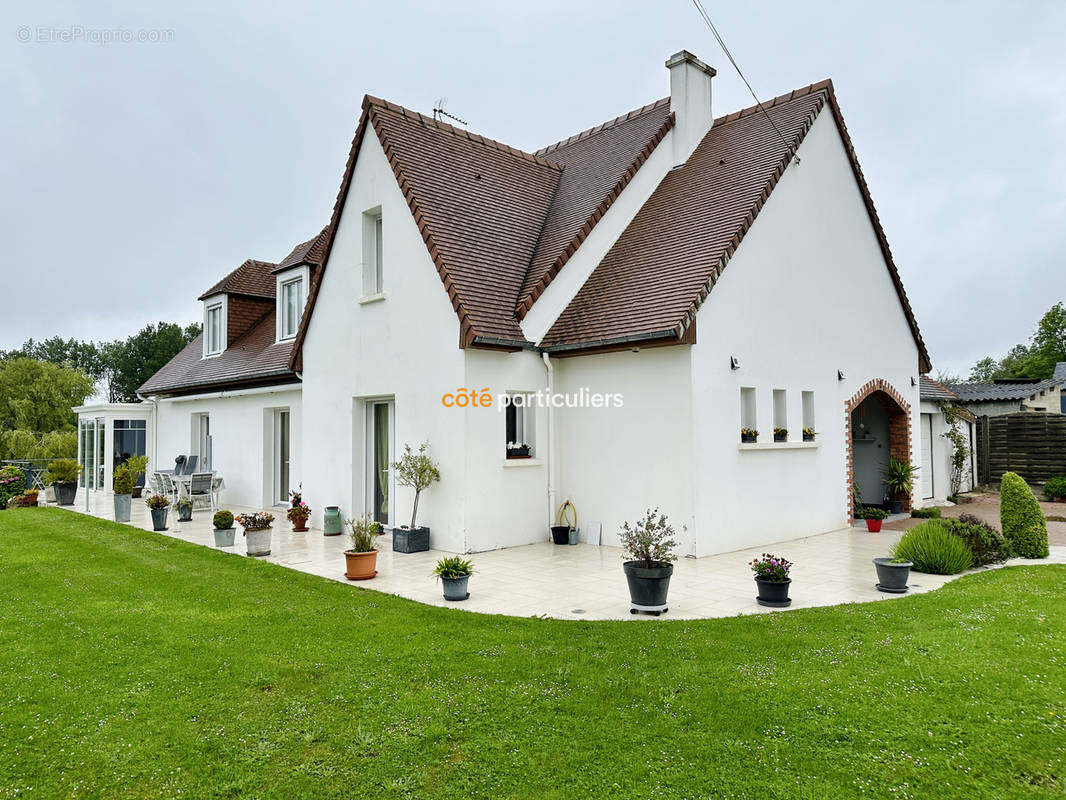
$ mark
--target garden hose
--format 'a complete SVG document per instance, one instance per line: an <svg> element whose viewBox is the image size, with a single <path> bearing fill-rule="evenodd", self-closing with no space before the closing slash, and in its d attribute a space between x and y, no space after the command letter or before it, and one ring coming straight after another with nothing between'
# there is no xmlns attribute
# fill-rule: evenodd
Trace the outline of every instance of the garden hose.
<svg viewBox="0 0 1066 800"><path fill-rule="evenodd" d="M569 527L575 529L577 528L577 517L576 508L568 499L560 507L556 515L555 522L557 526L561 526L565 520L569 509L573 520Z"/></svg>

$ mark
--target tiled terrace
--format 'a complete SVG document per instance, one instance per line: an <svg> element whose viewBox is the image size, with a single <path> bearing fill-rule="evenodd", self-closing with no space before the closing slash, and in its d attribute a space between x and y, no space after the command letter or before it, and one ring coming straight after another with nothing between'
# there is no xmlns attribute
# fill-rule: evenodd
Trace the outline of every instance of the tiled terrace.
<svg viewBox="0 0 1066 800"><path fill-rule="evenodd" d="M406 555L392 552L389 535L379 540L378 577L352 586L399 595L423 603L482 613L574 619L655 619L648 615L631 616L620 548L589 545L557 546L547 542L471 555L476 571L470 582L470 599L460 603L447 603L431 573L441 550ZM855 527L772 545L772 550L792 560L792 609L898 598L876 590L872 558L886 555L902 532L889 530L876 535ZM747 563L768 548L762 547L697 559L683 558L677 562L669 595L670 611L660 619L709 618L771 612L755 603L755 587ZM345 583L343 551L349 546L347 536L324 537L320 530L294 534L280 509L274 530L271 554L263 559L283 566ZM196 511L192 522L178 523L172 508L167 534L203 546L214 547L210 511ZM911 573L911 594L934 590L955 577ZM113 520L113 502L110 494L90 492L89 514ZM134 500L130 525L151 531L151 519L142 501ZM1066 546L1053 546L1049 560L1034 562L1016 559L1009 563L1066 563ZM245 557L245 545L238 526L234 548L222 548ZM73 511L85 512L85 496L80 491ZM236 514L245 509L230 507Z"/></svg>

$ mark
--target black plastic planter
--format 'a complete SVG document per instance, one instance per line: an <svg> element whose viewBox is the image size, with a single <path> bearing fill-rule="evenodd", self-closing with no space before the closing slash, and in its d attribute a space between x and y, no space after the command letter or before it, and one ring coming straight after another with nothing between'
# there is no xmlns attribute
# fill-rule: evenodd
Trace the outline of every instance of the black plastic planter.
<svg viewBox="0 0 1066 800"><path fill-rule="evenodd" d="M888 509L891 514L897 514L902 513L902 501L894 500L890 500L888 503L889 509Z"/></svg>
<svg viewBox="0 0 1066 800"><path fill-rule="evenodd" d="M908 561L893 563L890 557L872 559L877 571L878 582L876 586L880 591L888 593L905 593L908 589L907 583L913 563Z"/></svg>
<svg viewBox="0 0 1066 800"><path fill-rule="evenodd" d="M430 531L429 527L407 528L395 527L392 532L393 551L406 554L430 550Z"/></svg>
<svg viewBox="0 0 1066 800"><path fill-rule="evenodd" d="M167 530L167 522L168 510L167 506L162 508L154 508L150 509L153 523L153 531L163 531Z"/></svg>
<svg viewBox="0 0 1066 800"><path fill-rule="evenodd" d="M667 601L669 586L674 567L672 563L659 563L653 567L643 567L639 561L628 561L623 564L631 598L631 614L640 611L649 611L657 615L668 610Z"/></svg>
<svg viewBox="0 0 1066 800"><path fill-rule="evenodd" d="M789 596L790 578L782 582L763 580L759 578L754 578L758 588L757 600L758 604L769 607L788 607L792 602Z"/></svg>
<svg viewBox="0 0 1066 800"><path fill-rule="evenodd" d="M52 484L56 499L58 505L65 506L74 505L78 486L77 482L56 482Z"/></svg>
<svg viewBox="0 0 1066 800"><path fill-rule="evenodd" d="M553 542L557 545L569 545L570 527L568 526L551 526L551 531Z"/></svg>
<svg viewBox="0 0 1066 800"><path fill-rule="evenodd" d="M741 443L757 443L757 436L750 435L746 434L742 434L741 439Z"/></svg>

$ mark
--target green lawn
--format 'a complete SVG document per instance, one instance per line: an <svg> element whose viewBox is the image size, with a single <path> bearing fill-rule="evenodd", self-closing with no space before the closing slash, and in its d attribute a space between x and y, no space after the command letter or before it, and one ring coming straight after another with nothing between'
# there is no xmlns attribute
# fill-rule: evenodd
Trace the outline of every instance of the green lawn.
<svg viewBox="0 0 1066 800"><path fill-rule="evenodd" d="M576 622L483 616L421 605L52 508L0 511L0 797L278 797L553 798L557 797L986 798L1061 797L1066 790L1066 567L1004 568L959 580L934 593L886 602L710 621Z"/></svg>

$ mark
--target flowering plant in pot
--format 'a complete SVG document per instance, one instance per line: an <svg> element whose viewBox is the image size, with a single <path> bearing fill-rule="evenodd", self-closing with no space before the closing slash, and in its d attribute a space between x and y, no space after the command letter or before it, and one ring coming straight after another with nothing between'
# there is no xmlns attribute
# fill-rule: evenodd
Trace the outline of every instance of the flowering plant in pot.
<svg viewBox="0 0 1066 800"><path fill-rule="evenodd" d="M151 513L153 524L153 530L158 531L165 531L167 528L167 518L170 502L168 498L162 495L153 495L145 500L145 504L149 509Z"/></svg>
<svg viewBox="0 0 1066 800"><path fill-rule="evenodd" d="M234 516L229 510L220 510L213 515L213 534L216 547L226 547L233 546L235 534L234 526Z"/></svg>
<svg viewBox="0 0 1066 800"><path fill-rule="evenodd" d="M667 599L670 580L677 557L673 550L679 545L674 538L675 530L669 523L667 517L656 509L646 509L645 515L634 523L625 522L619 532L619 536L626 560L623 566L631 598L631 612L648 611L658 616L668 610Z"/></svg>
<svg viewBox="0 0 1066 800"><path fill-rule="evenodd" d="M270 554L272 527L274 516L266 512L255 512L251 514L240 514L235 517L236 522L242 526L246 542L248 556L264 556Z"/></svg>
<svg viewBox="0 0 1066 800"><path fill-rule="evenodd" d="M506 446L506 458L530 458L530 446L524 442L508 442Z"/></svg>
<svg viewBox="0 0 1066 800"><path fill-rule="evenodd" d="M405 444L403 456L391 465L398 485L414 489L414 499L410 526L401 526L393 529L393 550L397 552L410 553L428 550L430 546L430 529L426 527L417 527L416 522L420 494L433 483L441 479L437 463L428 454L429 444L426 440L420 445L417 453L412 450L409 444Z"/></svg>
<svg viewBox="0 0 1066 800"><path fill-rule="evenodd" d="M79 480L83 472L83 466L73 459L58 459L49 463L44 479L47 485L51 485L55 493L57 504L62 505L74 505Z"/></svg>
<svg viewBox="0 0 1066 800"><path fill-rule="evenodd" d="M816 436L816 431L812 428L808 427L804 427L802 431L802 435L803 441L814 441Z"/></svg>
<svg viewBox="0 0 1066 800"><path fill-rule="evenodd" d="M19 467L12 465L0 467L0 510L6 508L12 499L23 496L26 485L26 479L24 471Z"/></svg>
<svg viewBox="0 0 1066 800"><path fill-rule="evenodd" d="M39 490L34 489L25 490L22 495L17 498L17 505L21 507L36 507L38 503Z"/></svg>
<svg viewBox="0 0 1066 800"><path fill-rule="evenodd" d="M858 513L859 518L864 519L868 532L881 532L883 520L888 517L888 512L880 508L867 506L863 506Z"/></svg>
<svg viewBox="0 0 1066 800"><path fill-rule="evenodd" d="M756 443L758 438L759 433L756 429L743 427L741 429L741 443Z"/></svg>
<svg viewBox="0 0 1066 800"><path fill-rule="evenodd" d="M749 563L754 575L758 590L757 601L760 605L771 607L786 607L790 605L789 588L791 581L789 574L792 563L785 558L771 554L766 553Z"/></svg>
<svg viewBox="0 0 1066 800"><path fill-rule="evenodd" d="M305 532L308 530L307 525L307 521L311 513L311 508L294 493L294 498L291 506L287 511L287 518L293 525L293 532Z"/></svg>
<svg viewBox="0 0 1066 800"><path fill-rule="evenodd" d="M474 571L472 563L458 556L449 556L437 561L433 574L442 581L444 599L450 601L461 601L469 598L468 583L469 577Z"/></svg>
<svg viewBox="0 0 1066 800"><path fill-rule="evenodd" d="M774 427L773 432L774 442L787 442L788 434L788 429L784 427Z"/></svg>
<svg viewBox="0 0 1066 800"><path fill-rule="evenodd" d="M376 562L378 552L374 542L383 531L382 526L367 514L358 519L349 519L346 523L348 527L351 540L351 548L345 551L346 568L345 577L349 580L364 580L371 579L377 575Z"/></svg>

